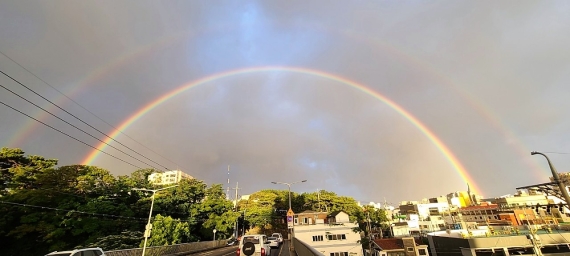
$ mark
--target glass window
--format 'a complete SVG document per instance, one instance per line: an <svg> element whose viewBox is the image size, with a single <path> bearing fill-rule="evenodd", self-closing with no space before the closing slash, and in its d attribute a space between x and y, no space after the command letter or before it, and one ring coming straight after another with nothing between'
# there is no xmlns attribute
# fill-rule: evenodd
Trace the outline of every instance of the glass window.
<svg viewBox="0 0 570 256"><path fill-rule="evenodd" d="M409 252L413 252L414 250L414 248L412 247L407 247L407 251Z"/></svg>
<svg viewBox="0 0 570 256"><path fill-rule="evenodd" d="M313 241L323 241L324 240L322 235L316 235L318 236L313 236Z"/></svg>
<svg viewBox="0 0 570 256"><path fill-rule="evenodd" d="M420 249L418 250L419 254L420 255L427 255L426 249Z"/></svg>
<svg viewBox="0 0 570 256"><path fill-rule="evenodd" d="M346 235L344 234L331 234L326 237L330 240L346 240Z"/></svg>
<svg viewBox="0 0 570 256"><path fill-rule="evenodd" d="M87 251L82 251L81 254L81 256L97 256L93 250L85 250Z"/></svg>
<svg viewBox="0 0 570 256"><path fill-rule="evenodd" d="M244 244L248 242L250 242L254 244L259 244L260 240L259 242L259 237L255 236L248 236L250 237L245 237L243 241Z"/></svg>

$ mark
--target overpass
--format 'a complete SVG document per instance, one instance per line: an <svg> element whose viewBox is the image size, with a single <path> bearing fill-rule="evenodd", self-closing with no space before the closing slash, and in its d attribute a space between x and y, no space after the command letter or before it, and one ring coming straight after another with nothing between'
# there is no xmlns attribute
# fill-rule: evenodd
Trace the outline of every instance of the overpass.
<svg viewBox="0 0 570 256"><path fill-rule="evenodd" d="M236 255L237 246L226 246L227 240L218 240L214 241L211 241L188 243L165 246L160 246L148 247L146 250L145 256L175 256L198 255L221 256L231 256ZM285 240L284 244L277 249L272 251L270 256L325 256L313 248L295 238L294 237L293 242L295 250L293 251L289 251L289 240ZM142 255L142 248L134 248L136 249L131 249L108 251L104 252L108 256L138 256Z"/></svg>

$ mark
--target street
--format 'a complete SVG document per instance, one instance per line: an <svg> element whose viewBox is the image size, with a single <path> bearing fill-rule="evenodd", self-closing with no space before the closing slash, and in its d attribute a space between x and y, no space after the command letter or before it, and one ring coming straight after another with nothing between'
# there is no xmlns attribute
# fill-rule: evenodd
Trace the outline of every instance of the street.
<svg viewBox="0 0 570 256"><path fill-rule="evenodd" d="M189 255L206 256L235 256L238 248L238 246L229 246L227 247L221 248L213 250L202 252L191 254L187 254ZM289 256L290 254L289 249L288 251L289 245L289 241L285 240L283 244L278 248L273 248L271 251L271 256Z"/></svg>

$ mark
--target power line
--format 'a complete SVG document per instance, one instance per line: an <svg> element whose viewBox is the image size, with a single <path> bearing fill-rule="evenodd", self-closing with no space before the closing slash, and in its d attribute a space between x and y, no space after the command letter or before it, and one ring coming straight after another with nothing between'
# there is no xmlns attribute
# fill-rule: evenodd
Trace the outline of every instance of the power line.
<svg viewBox="0 0 570 256"><path fill-rule="evenodd" d="M137 168L142 169L144 169L136 165L126 161L97 148L91 145L72 136L39 120L15 108L1 101L0 100L0 104L1 104L30 118L52 129L65 135L70 138L71 138L81 143L98 151L114 158L130 165Z"/></svg>
<svg viewBox="0 0 570 256"><path fill-rule="evenodd" d="M108 217L112 217L124 219L135 220L146 221L146 219L133 217L120 216L116 215L106 214L94 213L81 211L73 210L68 210L62 209L43 206L39 206L26 204L17 203L4 201L0 201L0 203L5 204L14 205L24 207L36 208L60 211L71 213L75 213L86 214L96 216Z"/></svg>
<svg viewBox="0 0 570 256"><path fill-rule="evenodd" d="M42 110L47 113L55 117L65 123L79 130L85 134L109 146L136 160L154 168L155 167L151 165L127 153L120 149L109 144L78 127L68 122L47 110L36 104L27 99L13 91L4 86L0 84L0 88L1 87L22 99ZM7 76L5 73L0 70L0 74L1 72Z"/></svg>
<svg viewBox="0 0 570 256"><path fill-rule="evenodd" d="M59 106L41 95L25 85L14 78L10 76L1 70L0 72L14 81L27 89L38 96L47 101L61 110L65 112L96 131L105 136L125 147L146 159L168 170L168 168L154 161L125 145L120 142L109 136L105 133L96 128L64 109ZM9 91L32 104L31 102L27 100L15 93L2 86L5 89ZM35 106L36 106L49 113L54 116L55 116L48 111L34 104ZM98 139L91 135L91 136L100 141L110 146L109 144L99 139ZM123 153L130 156L130 155L114 147L112 147ZM65 121L58 117L59 120ZM82 131L82 130L74 126L76 128ZM139 159L135 158L136 159L140 161Z"/></svg>
<svg viewBox="0 0 570 256"><path fill-rule="evenodd" d="M104 120L97 115L86 108L60 91L50 84L36 75L32 72L20 64L16 61L0 51L0 55L1 54L32 75L62 95L66 98L86 111L101 121L108 125L112 128L141 146L150 151L172 163L177 164L175 165L180 166L179 164L160 154L129 136L114 126ZM111 139L131 150L133 150L119 142L112 138ZM110 136L104 135L108 137Z"/></svg>

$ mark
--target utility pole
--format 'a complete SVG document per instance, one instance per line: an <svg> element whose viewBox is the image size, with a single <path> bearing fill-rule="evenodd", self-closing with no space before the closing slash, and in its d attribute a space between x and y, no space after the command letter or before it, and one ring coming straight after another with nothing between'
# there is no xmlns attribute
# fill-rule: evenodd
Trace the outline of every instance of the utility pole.
<svg viewBox="0 0 570 256"><path fill-rule="evenodd" d="M230 199L230 193L229 195L230 187L230 165L228 165L227 172L228 170L227 186L227 195L226 193L227 199Z"/></svg>
<svg viewBox="0 0 570 256"><path fill-rule="evenodd" d="M368 224L368 230L369 240L368 244L369 250L369 255L372 255L372 238L371 227L371 223L370 214L368 210L367 212Z"/></svg>
<svg viewBox="0 0 570 256"><path fill-rule="evenodd" d="M550 168L551 172L552 173L554 182L556 182L563 197L567 207L570 209L570 197L564 183L559 177L558 173L556 169L553 165L548 157L544 154L540 152L533 151L531 154L532 155L538 154L544 156L546 159Z"/></svg>
<svg viewBox="0 0 570 256"><path fill-rule="evenodd" d="M236 187L232 189L236 190L235 191L235 202L234 209L237 213L238 194L238 190L240 189L238 185L239 185L239 182L236 182ZM238 220L236 220L234 227L235 232L235 237L237 238L239 234L238 231Z"/></svg>
<svg viewBox="0 0 570 256"><path fill-rule="evenodd" d="M317 193L318 201L319 212L321 212L321 211L322 207L321 209L320 198L320 191L321 190L317 189Z"/></svg>

